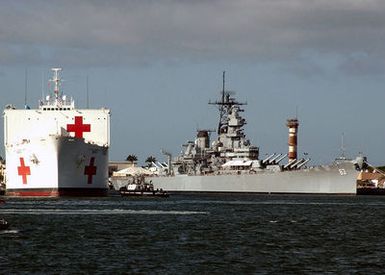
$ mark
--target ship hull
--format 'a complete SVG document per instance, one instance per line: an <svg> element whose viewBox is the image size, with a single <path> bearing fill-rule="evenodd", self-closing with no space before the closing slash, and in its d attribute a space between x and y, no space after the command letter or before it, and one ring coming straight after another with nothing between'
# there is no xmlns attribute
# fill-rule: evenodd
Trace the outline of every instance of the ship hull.
<svg viewBox="0 0 385 275"><path fill-rule="evenodd" d="M189 193L194 192L217 193L250 193L273 194L342 194L349 195L356 194L356 180L358 173L351 163L338 163L331 165L314 167L310 168L291 171L275 172L269 172L265 171L254 174L226 175L188 176L152 177L148 179L152 181L154 188L162 189L173 193L178 192ZM120 180L117 179L113 181L115 188L119 188Z"/></svg>
<svg viewBox="0 0 385 275"><path fill-rule="evenodd" d="M24 197L59 197L63 196L78 197L94 197L107 196L108 192L105 188L99 189L91 188L93 189L87 188L61 188L43 189L39 188L29 189L23 189L11 189L6 192L7 196Z"/></svg>
<svg viewBox="0 0 385 275"><path fill-rule="evenodd" d="M86 143L83 139L53 135L48 136L50 137L27 140L20 144L6 147L7 177L7 184L6 195L11 196L47 196L51 197L62 196L105 196L108 192L108 147L99 146L94 144Z"/></svg>

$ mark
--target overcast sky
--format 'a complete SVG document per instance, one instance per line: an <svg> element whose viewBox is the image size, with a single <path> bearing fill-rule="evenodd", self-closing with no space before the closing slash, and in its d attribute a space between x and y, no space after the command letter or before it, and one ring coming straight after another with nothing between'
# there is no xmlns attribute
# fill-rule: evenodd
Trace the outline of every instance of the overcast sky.
<svg viewBox="0 0 385 275"><path fill-rule="evenodd" d="M27 69L28 105L36 108L38 99L45 93L50 66L63 66L64 89L66 94L74 96L78 107L86 107L86 80L88 76L91 107L109 107L112 113L111 124L112 141L110 155L111 160L122 160L129 154L136 154L142 162L151 154L162 160L160 148L178 154L181 144L193 139L197 128L215 129L218 117L217 110L206 103L219 97L222 83L222 70L227 72L227 88L235 91L239 101L247 101L244 114L248 122L246 132L252 143L260 147L261 154L287 151L287 136L286 119L295 116L297 108L300 122L299 137L299 152L308 152L314 163L325 163L339 155L341 136L344 132L347 154L351 156L363 152L373 164L385 164L385 124L382 119L385 100L385 1L381 0L206 0L184 0L88 1L70 0L62 1L0 0L0 68L1 106L11 103L21 108L24 104L25 69ZM5 155L3 146L0 155Z"/></svg>

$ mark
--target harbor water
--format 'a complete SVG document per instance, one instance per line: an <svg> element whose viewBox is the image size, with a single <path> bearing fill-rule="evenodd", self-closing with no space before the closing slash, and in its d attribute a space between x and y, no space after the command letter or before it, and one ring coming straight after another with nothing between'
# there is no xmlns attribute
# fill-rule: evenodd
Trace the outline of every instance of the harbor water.
<svg viewBox="0 0 385 275"><path fill-rule="evenodd" d="M117 196L102 198L67 198L47 199L25 198L5 198L6 203L0 205L0 216L12 223L8 230L0 232L0 274L30 273L35 274L104 274L108 273L175 274L212 274L231 273L254 274L313 274L317 273L362 274L381 274L385 269L385 197L341 196L221 195L173 195L168 198L124 198Z"/></svg>

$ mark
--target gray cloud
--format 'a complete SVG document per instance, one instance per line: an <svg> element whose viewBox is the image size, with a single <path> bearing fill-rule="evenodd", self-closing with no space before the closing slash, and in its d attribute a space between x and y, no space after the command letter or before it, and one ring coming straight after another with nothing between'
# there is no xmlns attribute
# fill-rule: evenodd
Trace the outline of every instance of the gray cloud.
<svg viewBox="0 0 385 275"><path fill-rule="evenodd" d="M192 61L213 60L241 60L249 62L293 62L311 67L311 71L317 71L313 63L308 65L303 57L304 52L313 51L320 57L334 55L341 58L342 62L336 67L347 72L356 71L374 73L385 70L381 60L385 60L385 2L381 0L336 0L332 1L314 0L267 0L179 1L175 0L153 1L77 1L73 0L61 1L21 1L4 0L0 12L0 58L4 64L42 64L59 62L64 65L99 66L117 65L131 63L143 64L156 61L169 62L184 60ZM371 66L367 65L373 60L377 60L376 65Z"/></svg>

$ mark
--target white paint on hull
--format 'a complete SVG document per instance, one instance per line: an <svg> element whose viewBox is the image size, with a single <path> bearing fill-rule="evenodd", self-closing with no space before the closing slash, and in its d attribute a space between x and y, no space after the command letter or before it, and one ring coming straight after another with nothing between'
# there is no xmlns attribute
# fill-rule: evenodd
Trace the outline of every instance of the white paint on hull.
<svg viewBox="0 0 385 275"><path fill-rule="evenodd" d="M78 109L68 110L24 110L6 109L4 113L4 139L6 154L6 188L12 192L34 190L84 189L89 190L93 189L97 190L108 189L108 154L110 139L110 111L106 109L96 110L92 109L82 110ZM77 121L89 125L89 130L82 132L80 137L75 137L76 133L69 130L68 125L75 125Z"/></svg>
<svg viewBox="0 0 385 275"><path fill-rule="evenodd" d="M68 137L50 136L48 138L40 140L32 140L28 143L11 147L7 147L7 189L13 190L22 189L48 189L71 188L100 188L107 189L108 181L108 148L86 143L81 139ZM21 167L20 159L23 159L25 167L29 167L29 175L25 175L26 181L23 182L23 177L19 172L19 167ZM92 158L94 159L95 175L88 175L85 170L90 164Z"/></svg>

